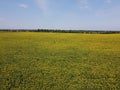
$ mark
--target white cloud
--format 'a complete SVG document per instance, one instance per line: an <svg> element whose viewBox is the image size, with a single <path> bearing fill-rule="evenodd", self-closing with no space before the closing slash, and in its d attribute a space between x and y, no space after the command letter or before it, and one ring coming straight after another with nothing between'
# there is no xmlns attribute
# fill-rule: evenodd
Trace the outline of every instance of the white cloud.
<svg viewBox="0 0 120 90"><path fill-rule="evenodd" d="M19 4L19 7L24 8L28 8L28 5L26 4Z"/></svg>
<svg viewBox="0 0 120 90"><path fill-rule="evenodd" d="M113 7L106 10L97 11L96 14L97 18L102 18L101 21L102 19L103 23L114 25L114 26L117 25L119 26L120 21L120 17L118 16L120 16L120 12L117 12L120 10L120 6L115 6L117 7ZM111 12L112 12L112 13L111 14Z"/></svg>
<svg viewBox="0 0 120 90"><path fill-rule="evenodd" d="M43 12L43 13L47 13L48 12L48 8L49 0L36 0L37 3L39 7Z"/></svg>
<svg viewBox="0 0 120 90"><path fill-rule="evenodd" d="M7 19L2 17L0 17L0 28L3 29L9 26L9 23Z"/></svg>
<svg viewBox="0 0 120 90"><path fill-rule="evenodd" d="M112 3L112 0L106 0L106 3Z"/></svg>
<svg viewBox="0 0 120 90"><path fill-rule="evenodd" d="M0 21L4 21L5 19L2 17L0 17Z"/></svg>
<svg viewBox="0 0 120 90"><path fill-rule="evenodd" d="M95 15L99 17L101 17L109 15L109 13L105 10L100 10L96 12ZM107 13L106 14L106 12L107 12Z"/></svg>
<svg viewBox="0 0 120 90"><path fill-rule="evenodd" d="M0 22L2 22L6 21L6 19L2 17L0 17Z"/></svg>
<svg viewBox="0 0 120 90"><path fill-rule="evenodd" d="M80 8L83 9L89 8L88 4L88 0L78 0L80 5Z"/></svg>

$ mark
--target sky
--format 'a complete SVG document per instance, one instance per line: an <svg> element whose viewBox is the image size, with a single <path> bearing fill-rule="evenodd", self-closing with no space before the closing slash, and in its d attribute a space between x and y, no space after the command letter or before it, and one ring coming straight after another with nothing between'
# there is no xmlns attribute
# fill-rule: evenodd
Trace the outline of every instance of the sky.
<svg viewBox="0 0 120 90"><path fill-rule="evenodd" d="M0 29L44 29L63 29L82 30L120 30L120 0L0 0Z"/></svg>

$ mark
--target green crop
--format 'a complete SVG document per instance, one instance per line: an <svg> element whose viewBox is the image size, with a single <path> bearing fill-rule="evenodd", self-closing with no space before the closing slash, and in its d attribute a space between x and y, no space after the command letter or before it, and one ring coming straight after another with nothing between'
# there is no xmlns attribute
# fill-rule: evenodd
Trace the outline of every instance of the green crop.
<svg viewBox="0 0 120 90"><path fill-rule="evenodd" d="M68 33L51 33L31 32L0 32L0 90L100 90L120 90L120 34L90 34Z"/></svg>

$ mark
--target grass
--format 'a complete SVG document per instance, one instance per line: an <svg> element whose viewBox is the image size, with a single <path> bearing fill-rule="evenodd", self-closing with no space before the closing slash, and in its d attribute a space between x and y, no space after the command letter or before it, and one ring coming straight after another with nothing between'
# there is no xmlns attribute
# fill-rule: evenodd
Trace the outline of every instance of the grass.
<svg viewBox="0 0 120 90"><path fill-rule="evenodd" d="M0 90L102 90L120 90L120 34L90 34L68 33L50 33L30 32L0 32Z"/></svg>

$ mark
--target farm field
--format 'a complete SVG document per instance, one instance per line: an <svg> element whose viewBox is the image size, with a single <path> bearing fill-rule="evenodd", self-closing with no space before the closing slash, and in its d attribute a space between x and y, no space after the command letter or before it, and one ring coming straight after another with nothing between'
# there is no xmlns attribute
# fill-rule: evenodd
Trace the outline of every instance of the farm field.
<svg viewBox="0 0 120 90"><path fill-rule="evenodd" d="M0 32L0 90L120 90L120 34L90 34L70 33L58 33L24 32Z"/></svg>

